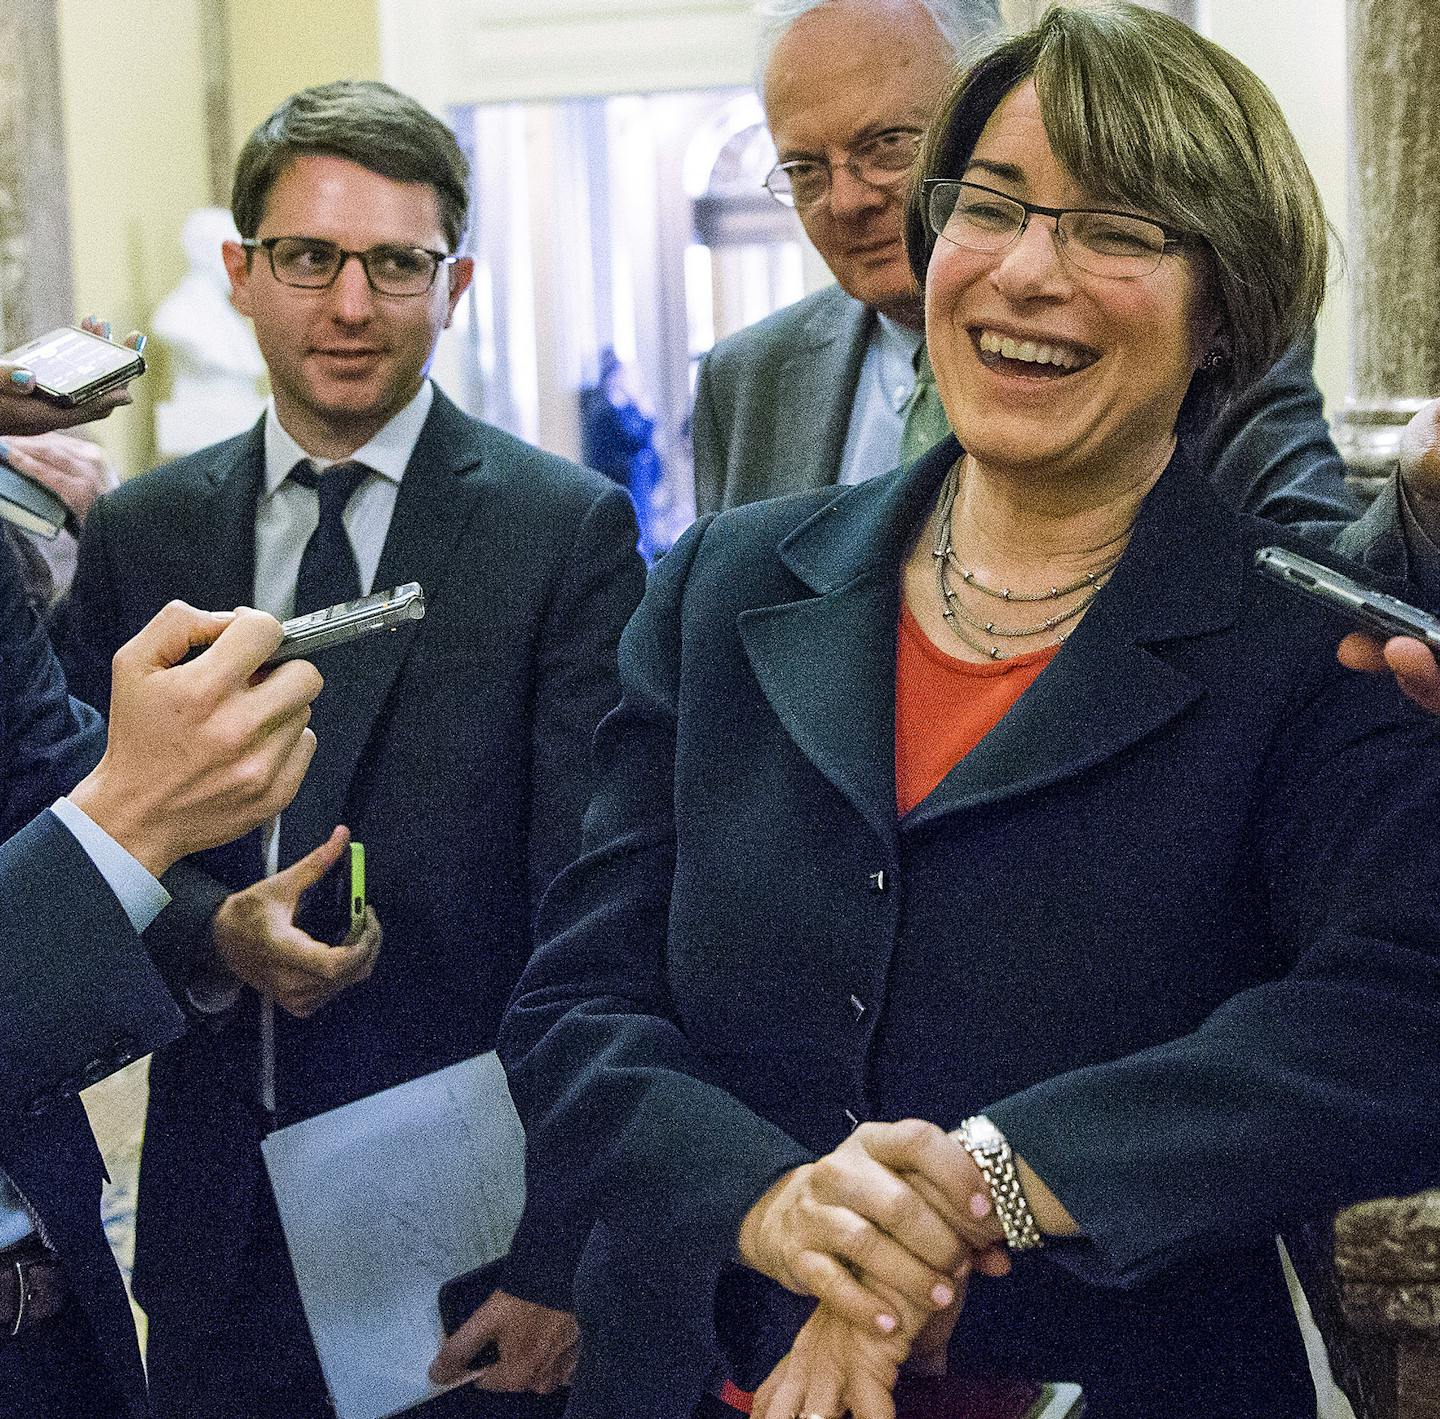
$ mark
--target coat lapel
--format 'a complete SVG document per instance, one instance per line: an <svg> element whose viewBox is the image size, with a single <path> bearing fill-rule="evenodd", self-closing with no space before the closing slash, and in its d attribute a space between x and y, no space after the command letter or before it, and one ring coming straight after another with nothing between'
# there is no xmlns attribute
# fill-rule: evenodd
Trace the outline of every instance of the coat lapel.
<svg viewBox="0 0 1440 1419"><path fill-rule="evenodd" d="M313 707L311 725L317 736L317 754L300 792L282 818L282 864L293 860L322 841L337 822L344 821L352 781L387 697L424 626L424 621L328 651L319 665L326 685ZM480 464L482 451L474 424L438 392L404 474L373 585L377 592L410 581L420 582L430 610L442 596L445 573L456 542L468 520L474 495L461 475Z"/></svg>
<svg viewBox="0 0 1440 1419"><path fill-rule="evenodd" d="M1130 546L1110 582L1056 658L984 741L904 820L907 831L968 808L1030 792L1086 771L1155 732L1186 710L1202 693L1201 686L1169 664L1152 646L1224 628L1236 619L1243 564L1226 512L1179 455L1143 504ZM740 637L763 694L797 746L881 835L896 831L894 768L895 654L901 560L958 448L952 437L905 471L863 485L822 508L783 543L780 555L813 595L741 613Z"/></svg>
<svg viewBox="0 0 1440 1419"><path fill-rule="evenodd" d="M793 476L785 484L790 489L821 488L835 484L840 467L857 384L873 318L864 305L836 290L839 312L831 308L818 309L807 323L802 340L785 361L782 376L787 393L786 404L791 446L788 456Z"/></svg>
<svg viewBox="0 0 1440 1419"><path fill-rule="evenodd" d="M885 839L895 833L894 725L896 631L899 608L899 568L908 540L959 448L952 438L905 473L871 480L829 503L786 539L779 552L788 567L814 594L795 601L749 610L738 618L741 641L764 696L798 747Z"/></svg>
<svg viewBox="0 0 1440 1419"><path fill-rule="evenodd" d="M185 557L174 593L202 609L226 610L255 603L255 517L264 464L263 418L247 433L225 445L207 474L213 487L210 496L200 507L200 521L192 536L177 538L177 545L194 552L208 548L205 554Z"/></svg>
<svg viewBox="0 0 1440 1419"><path fill-rule="evenodd" d="M905 820L907 830L922 827L948 814L1038 790L1084 772L1161 729L1199 699L1203 686L1168 663L1153 647L1230 626L1237 615L1243 561L1229 528L1230 520L1204 482L1177 456L1142 506L1130 544L1112 579L1051 663L1000 722Z"/></svg>

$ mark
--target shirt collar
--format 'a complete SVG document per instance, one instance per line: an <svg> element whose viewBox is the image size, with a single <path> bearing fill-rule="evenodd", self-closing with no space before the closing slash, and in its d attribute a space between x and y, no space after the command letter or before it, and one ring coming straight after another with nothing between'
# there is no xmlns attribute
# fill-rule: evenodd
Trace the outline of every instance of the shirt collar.
<svg viewBox="0 0 1440 1419"><path fill-rule="evenodd" d="M923 341L923 333L877 311L873 338L881 390L897 415L911 397L916 379L916 358Z"/></svg>
<svg viewBox="0 0 1440 1419"><path fill-rule="evenodd" d="M321 470L336 461L355 461L363 463L380 475L398 485L401 481L433 402L435 386L426 378L413 399L399 411L367 442L344 460L313 458L284 428L279 420L272 397L267 403L264 431L264 495L273 494L298 461L310 458Z"/></svg>
<svg viewBox="0 0 1440 1419"><path fill-rule="evenodd" d="M901 359L909 366L912 378L914 374L914 360L923 339L923 332L903 324L884 314L876 311L877 337L883 349L892 357Z"/></svg>

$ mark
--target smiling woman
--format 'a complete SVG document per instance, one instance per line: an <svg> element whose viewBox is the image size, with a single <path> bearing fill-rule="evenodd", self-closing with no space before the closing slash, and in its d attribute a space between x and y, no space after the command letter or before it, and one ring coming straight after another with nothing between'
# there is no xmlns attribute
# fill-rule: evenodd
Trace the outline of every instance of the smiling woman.
<svg viewBox="0 0 1440 1419"><path fill-rule="evenodd" d="M591 1229L575 1286L585 1344L570 1416L687 1414L754 1390L755 1419L889 1419L901 1361L959 1374L1079 1380L1104 1419L1313 1416L1315 1396L1273 1243L1276 1230L1369 1194L1407 1191L1434 1179L1433 1100L1440 1083L1440 860L1411 828L1440 812L1436 739L1388 689L1346 675L1332 659L1340 627L1246 574L1254 549L1282 535L1221 505L1199 452L1209 419L1313 321L1323 286L1326 232L1314 188L1273 100L1231 56L1154 10L1106 3L1057 8L960 77L926 146L907 212L910 263L925 287L928 350L955 437L888 477L703 518L659 565L621 647L622 702L596 737L601 780L587 820L587 853L552 889L500 1043L536 1173L562 1177ZM839 181L854 153L815 150Z"/></svg>

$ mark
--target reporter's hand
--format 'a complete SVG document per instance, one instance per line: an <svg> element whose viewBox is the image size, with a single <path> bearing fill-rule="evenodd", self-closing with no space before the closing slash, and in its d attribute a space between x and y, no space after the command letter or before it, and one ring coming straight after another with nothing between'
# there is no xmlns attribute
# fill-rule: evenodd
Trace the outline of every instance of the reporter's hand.
<svg viewBox="0 0 1440 1419"><path fill-rule="evenodd" d="M34 373L19 365L0 361L0 436L42 434L105 418L116 409L132 402L127 385L114 388L73 408L65 408L35 397ZM88 316L81 323L86 330L110 338L110 323ZM145 336L133 331L124 342L138 352L144 349Z"/></svg>
<svg viewBox="0 0 1440 1419"><path fill-rule="evenodd" d="M313 1014L342 991L371 975L380 948L382 932L373 908L367 908L363 929L337 947L317 940L293 924L300 898L338 861L350 839L348 829L337 827L326 842L282 871L228 897L217 910L211 931L217 960L234 978L268 995L289 1014L303 1018Z"/></svg>
<svg viewBox="0 0 1440 1419"><path fill-rule="evenodd" d="M488 1342L495 1341L500 1359L475 1373L473 1384L481 1390L549 1394L571 1382L579 1349L579 1333L572 1315L496 1291L443 1343L428 1372L434 1384L453 1384L468 1375L474 1358Z"/></svg>
<svg viewBox="0 0 1440 1419"><path fill-rule="evenodd" d="M1440 715L1440 665L1434 652L1418 639L1398 636L1387 640L1356 631L1342 639L1336 657L1349 668L1379 674L1392 673L1401 691L1424 710ZM1424 403L1406 426L1400 445L1400 475L1409 495L1409 504L1425 533L1435 542L1440 542L1440 398Z"/></svg>
<svg viewBox="0 0 1440 1419"><path fill-rule="evenodd" d="M955 1299L955 1279L977 1253L993 1253L1000 1233L983 1179L963 1149L939 1128L917 1119L897 1123L860 1125L833 1153L784 1175L746 1212L737 1241L743 1261L796 1293L813 1295L859 1330L916 1334L932 1314Z"/></svg>
<svg viewBox="0 0 1440 1419"><path fill-rule="evenodd" d="M1376 637L1360 632L1353 632L1343 638L1337 650L1337 658L1348 668L1374 673L1392 673L1401 691L1421 708L1440 715L1440 665L1434 652L1421 641L1408 637L1395 637L1383 642Z"/></svg>
<svg viewBox="0 0 1440 1419"><path fill-rule="evenodd" d="M291 800L315 751L314 735L308 728L309 704L323 684L317 671L305 661L290 661L260 677L256 672L280 642L280 625L273 617L253 609L208 614L174 600L114 656L108 744L99 765L68 796L157 877L181 857L231 840L278 813ZM192 661L180 663L192 648L208 647Z"/></svg>
<svg viewBox="0 0 1440 1419"><path fill-rule="evenodd" d="M82 526L97 497L118 485L118 479L103 449L91 441L60 432L30 436L14 436L0 440L0 458L47 488L62 500L78 523Z"/></svg>

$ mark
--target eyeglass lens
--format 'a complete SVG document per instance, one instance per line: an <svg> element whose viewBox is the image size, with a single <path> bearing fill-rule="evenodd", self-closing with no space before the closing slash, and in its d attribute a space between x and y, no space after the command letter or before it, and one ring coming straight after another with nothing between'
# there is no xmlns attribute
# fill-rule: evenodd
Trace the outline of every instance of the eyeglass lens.
<svg viewBox="0 0 1440 1419"><path fill-rule="evenodd" d="M832 185L834 166L845 167L858 180L872 187L887 188L898 182L913 167L922 136L912 130L896 130L880 134L859 145L844 162L835 165L822 161L799 160L777 165L768 176L765 185L777 199L803 208L814 205L825 198Z"/></svg>
<svg viewBox="0 0 1440 1419"><path fill-rule="evenodd" d="M362 252L345 252L335 244L302 238L280 238L269 249L273 274L283 283L302 288L317 289L326 287L335 279L344 260L352 255L361 261L371 286L382 294L405 295L422 293L431 288L439 260L431 253L419 248L381 245Z"/></svg>
<svg viewBox="0 0 1440 1419"><path fill-rule="evenodd" d="M1122 214L1066 209L1056 220L1056 246L1079 268L1098 275L1132 278L1150 274L1157 268L1168 244L1164 228L1146 219ZM1028 221L1026 204L978 185L955 181L937 183L929 190L928 219L935 234L965 249L997 253L1014 242Z"/></svg>

